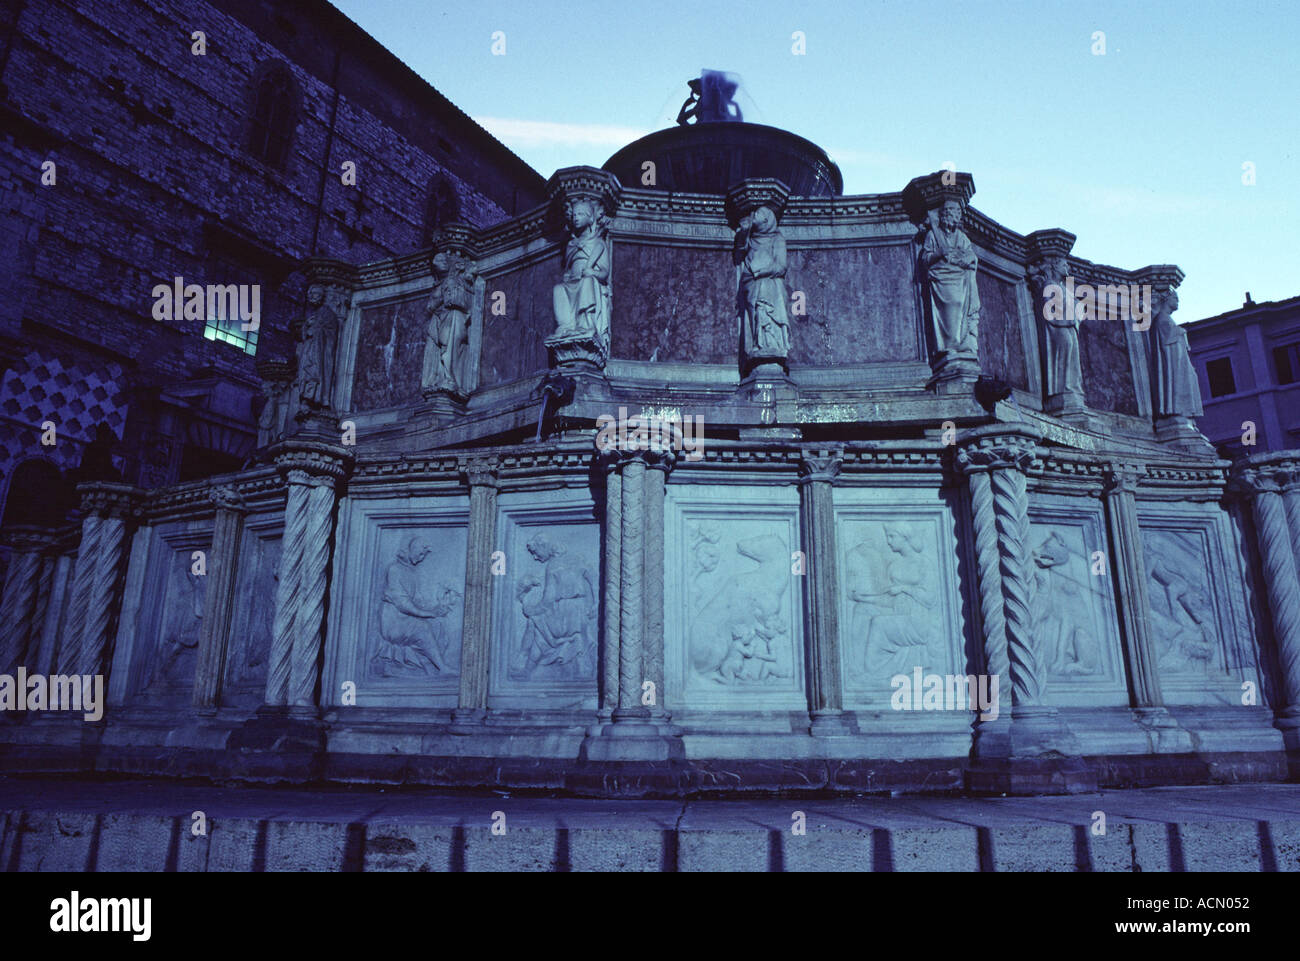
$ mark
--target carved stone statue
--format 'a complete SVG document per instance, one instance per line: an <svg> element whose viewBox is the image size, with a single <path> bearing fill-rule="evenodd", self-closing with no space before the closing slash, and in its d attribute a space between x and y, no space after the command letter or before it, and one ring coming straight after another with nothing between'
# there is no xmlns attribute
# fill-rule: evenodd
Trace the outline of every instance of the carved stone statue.
<svg viewBox="0 0 1300 961"><path fill-rule="evenodd" d="M526 546L534 561L543 566L542 577L524 576L516 593L527 623L520 644L521 674L528 677L542 667L574 665L565 672L586 676L594 674L596 659L596 638L597 588L590 573L578 559L566 554L563 547L538 534Z"/></svg>
<svg viewBox="0 0 1300 961"><path fill-rule="evenodd" d="M285 432L288 410L288 385L282 381L263 379L262 388L265 399L258 421L258 447L264 447L279 439Z"/></svg>
<svg viewBox="0 0 1300 961"><path fill-rule="evenodd" d="M325 409L332 405L338 339L343 317L346 311L346 297L342 289L313 283L307 293L308 308L300 330L298 352L297 393L303 406L310 409Z"/></svg>
<svg viewBox="0 0 1300 961"><path fill-rule="evenodd" d="M784 363L790 347L788 300L785 282L787 263L786 242L778 230L776 213L769 207L763 206L741 220L735 239L735 251L738 262L738 303L742 355L748 368L761 363Z"/></svg>
<svg viewBox="0 0 1300 961"><path fill-rule="evenodd" d="M1155 555L1149 566L1151 580L1150 605L1160 669L1170 673L1212 673L1220 670L1217 666L1215 622L1201 568L1188 567L1180 564L1194 552L1182 550L1166 538L1163 552ZM1193 583L1188 574L1193 572L1200 583Z"/></svg>
<svg viewBox="0 0 1300 961"><path fill-rule="evenodd" d="M567 204L567 223L571 237L565 249L562 281L553 288L553 303L557 326L554 334L545 341L551 347L580 343L593 361L603 365L609 350L610 300L609 286L610 268L609 246L606 239L607 221L601 205L595 199L577 198Z"/></svg>
<svg viewBox="0 0 1300 961"><path fill-rule="evenodd" d="M961 228L962 209L958 202L949 200L941 206L936 223L932 218L925 235L919 259L922 274L925 278L937 355L956 355L972 359L977 358L980 303L976 278L978 259L968 238Z"/></svg>
<svg viewBox="0 0 1300 961"><path fill-rule="evenodd" d="M441 252L434 257L433 266L438 283L430 297L425 351L423 360L422 387L425 392L444 391L460 398L468 396L470 389L469 327L475 274L471 262L457 253Z"/></svg>
<svg viewBox="0 0 1300 961"><path fill-rule="evenodd" d="M1067 261L1062 257L1051 257L1033 266L1029 272L1031 282L1037 294L1037 308L1042 316L1046 343L1046 361L1045 382L1047 398L1061 398L1058 402L1067 407L1083 406L1084 400L1078 339L1080 321L1075 310L1049 310L1044 300L1045 294L1053 285L1063 288L1069 272Z"/></svg>
<svg viewBox="0 0 1300 961"><path fill-rule="evenodd" d="M1199 384L1195 370L1190 360L1187 336L1182 327L1173 321L1172 312L1178 308L1178 298L1175 290L1171 288L1155 294L1154 319L1151 326L1157 390L1158 415L1196 418L1203 414Z"/></svg>
<svg viewBox="0 0 1300 961"><path fill-rule="evenodd" d="M430 603L425 593L419 568L432 549L422 537L411 536L386 570L380 617L380 642L372 661L372 670L380 676L395 676L407 673L443 672L457 667L448 656L450 637L442 621L452 610L460 595L446 587L437 603Z"/></svg>

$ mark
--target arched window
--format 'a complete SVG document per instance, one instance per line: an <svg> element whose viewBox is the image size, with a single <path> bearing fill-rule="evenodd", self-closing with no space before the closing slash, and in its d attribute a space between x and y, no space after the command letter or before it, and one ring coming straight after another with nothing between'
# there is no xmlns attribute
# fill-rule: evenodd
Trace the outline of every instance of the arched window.
<svg viewBox="0 0 1300 961"><path fill-rule="evenodd" d="M75 507L75 496L60 470L47 460L33 458L21 462L16 468L8 485L1 526L6 528L16 525L31 525L45 527L55 527L62 524L68 511Z"/></svg>
<svg viewBox="0 0 1300 961"><path fill-rule="evenodd" d="M259 71L253 82L252 111L248 147L250 154L267 165L279 169L284 167L288 159L293 133L297 125L299 98L297 85L287 67L279 62L272 62Z"/></svg>
<svg viewBox="0 0 1300 961"><path fill-rule="evenodd" d="M460 220L460 202L454 186L444 174L436 174L431 181L426 206L423 240L426 245L432 244L438 231L442 226Z"/></svg>

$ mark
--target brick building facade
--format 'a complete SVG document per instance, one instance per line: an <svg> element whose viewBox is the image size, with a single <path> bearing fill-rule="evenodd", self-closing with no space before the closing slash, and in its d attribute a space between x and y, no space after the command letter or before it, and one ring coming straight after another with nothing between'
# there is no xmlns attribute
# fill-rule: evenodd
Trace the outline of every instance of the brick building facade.
<svg viewBox="0 0 1300 961"><path fill-rule="evenodd" d="M280 4L256 0L0 0L0 409L0 494L10 506L4 525L22 524L33 499L10 488L48 492L51 484L67 486L99 424L111 428L111 461L128 482L148 487L238 467L255 444L259 392L255 363L293 357L292 321L305 296L301 259L318 254L361 263L421 249L443 221L488 226L542 202L542 178L325 0ZM206 318L156 320L153 289L178 277L186 284L259 285L261 317L256 333ZM347 162L355 163L355 186L343 182Z"/></svg>

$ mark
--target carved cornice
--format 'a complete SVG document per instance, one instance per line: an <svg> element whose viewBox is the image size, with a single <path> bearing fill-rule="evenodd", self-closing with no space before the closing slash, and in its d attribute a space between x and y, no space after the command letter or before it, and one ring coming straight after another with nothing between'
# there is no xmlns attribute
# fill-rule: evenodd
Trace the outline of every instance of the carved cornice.
<svg viewBox="0 0 1300 961"><path fill-rule="evenodd" d="M0 532L0 543L17 553L38 553L52 549L60 542L63 532L57 529L40 527L29 525L14 525Z"/></svg>
<svg viewBox="0 0 1300 961"><path fill-rule="evenodd" d="M306 276L308 285L317 284L336 287L350 291L357 285L358 272L355 266L346 262L327 257L311 257L302 262L302 271Z"/></svg>
<svg viewBox="0 0 1300 961"><path fill-rule="evenodd" d="M458 222L446 224L439 229L432 248L435 255L439 253L455 253L473 261L475 255L474 230L467 224Z"/></svg>
<svg viewBox="0 0 1300 961"><path fill-rule="evenodd" d="M1107 495L1120 494L1126 494L1136 496L1140 482L1144 479L1147 473L1146 466L1140 463L1124 462L1114 462L1107 465L1104 481L1104 491Z"/></svg>
<svg viewBox="0 0 1300 961"><path fill-rule="evenodd" d="M1056 258L1067 258L1077 238L1074 234L1060 228L1052 228L1032 232L1025 237L1026 260L1028 265Z"/></svg>
<svg viewBox="0 0 1300 961"><path fill-rule="evenodd" d="M1154 291L1159 292L1178 287L1186 276L1181 269L1175 265L1151 265L1132 271L1129 275L1135 283L1150 284Z"/></svg>

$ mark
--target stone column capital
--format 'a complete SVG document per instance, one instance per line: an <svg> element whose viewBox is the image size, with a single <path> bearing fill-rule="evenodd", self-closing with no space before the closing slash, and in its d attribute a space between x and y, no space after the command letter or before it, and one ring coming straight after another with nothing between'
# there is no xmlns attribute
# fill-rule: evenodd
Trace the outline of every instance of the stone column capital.
<svg viewBox="0 0 1300 961"><path fill-rule="evenodd" d="M983 471L1008 470L1027 471L1035 456L1038 443L1044 438L1040 431L1027 424L994 424L965 431L958 436L954 462L960 471L967 474Z"/></svg>
<svg viewBox="0 0 1300 961"><path fill-rule="evenodd" d="M1103 493L1107 495L1116 494L1136 494L1139 483L1146 474L1146 468L1144 464L1127 462L1114 462L1108 464L1103 479Z"/></svg>
<svg viewBox="0 0 1300 961"><path fill-rule="evenodd" d="M1254 455L1233 466L1228 485L1234 492L1247 497L1253 497L1263 493L1286 493L1300 488L1300 451L1278 451Z"/></svg>
<svg viewBox="0 0 1300 961"><path fill-rule="evenodd" d="M483 487L496 489L499 485L499 475L500 463L494 458L465 460L460 464L459 469L466 483L470 488Z"/></svg>
<svg viewBox="0 0 1300 961"><path fill-rule="evenodd" d="M83 483L76 487L81 499L81 507L84 513L106 518L130 519L138 516L143 506L145 495L144 491L133 486L121 483L100 481Z"/></svg>
<svg viewBox="0 0 1300 961"><path fill-rule="evenodd" d="M616 176L602 169L586 166L577 166L558 169L546 183L547 198L562 208L568 202L578 200L590 200L600 204L609 214L615 210L621 197L622 187Z"/></svg>
<svg viewBox="0 0 1300 961"><path fill-rule="evenodd" d="M354 455L347 448L336 445L304 440L288 440L272 447L270 453L278 470L288 482L313 486L334 486L348 474L354 461Z"/></svg>
<svg viewBox="0 0 1300 961"><path fill-rule="evenodd" d="M817 482L834 483L841 473L843 462L844 448L839 447L819 450L805 451L799 463L800 484L804 484Z"/></svg>
<svg viewBox="0 0 1300 961"><path fill-rule="evenodd" d="M224 511L242 514L246 514L249 509L242 496L233 485L214 485L209 491L209 498L214 507L219 511Z"/></svg>
<svg viewBox="0 0 1300 961"><path fill-rule="evenodd" d="M597 447L598 455L601 458L605 472L615 471L620 472L630 463L641 463L648 469L661 470L666 474L674 468L677 460L677 455L672 446L656 438L646 441L646 446L615 446L604 449Z"/></svg>

